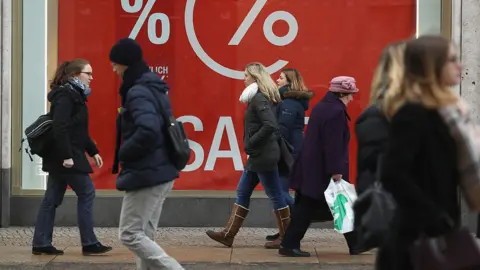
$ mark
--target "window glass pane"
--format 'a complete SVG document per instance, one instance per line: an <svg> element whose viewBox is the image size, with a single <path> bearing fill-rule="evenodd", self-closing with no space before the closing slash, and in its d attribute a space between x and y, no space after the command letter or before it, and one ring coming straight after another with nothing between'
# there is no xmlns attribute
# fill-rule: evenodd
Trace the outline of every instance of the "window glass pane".
<svg viewBox="0 0 480 270"><path fill-rule="evenodd" d="M46 1L28 0L24 0L23 5L23 66L22 83L23 91L22 102L23 106L22 123L22 131L42 114L46 113L47 105L46 97L48 80L47 75L47 55L46 51L47 25ZM45 189L45 174L41 169L41 158L35 155L32 162L24 150L22 154L22 189ZM24 147L28 144L25 142Z"/></svg>
<svg viewBox="0 0 480 270"><path fill-rule="evenodd" d="M441 23L442 1L417 1L417 29L416 31L417 35L430 34L441 34Z"/></svg>

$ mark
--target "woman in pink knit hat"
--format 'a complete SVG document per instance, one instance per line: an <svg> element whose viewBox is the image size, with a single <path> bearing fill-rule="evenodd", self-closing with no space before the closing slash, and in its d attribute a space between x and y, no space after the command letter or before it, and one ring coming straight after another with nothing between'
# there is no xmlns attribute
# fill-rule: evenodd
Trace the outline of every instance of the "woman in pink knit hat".
<svg viewBox="0 0 480 270"><path fill-rule="evenodd" d="M320 102L316 104L311 113L303 144L295 163L290 181L290 187L296 191L294 211L291 216L291 223L287 229L279 251L280 255L292 257L310 257L310 252L305 252L300 249L300 242L303 238L313 219L317 221L331 221L333 218L325 199L324 193L331 179L338 180L343 179L349 182L349 153L348 149L350 138L350 133L348 123L350 119L346 109L348 104L353 101L354 94L359 91L354 77L340 76L332 79L329 90ZM363 252L354 249L355 240L352 234L344 234L350 250L350 254L357 254Z"/></svg>

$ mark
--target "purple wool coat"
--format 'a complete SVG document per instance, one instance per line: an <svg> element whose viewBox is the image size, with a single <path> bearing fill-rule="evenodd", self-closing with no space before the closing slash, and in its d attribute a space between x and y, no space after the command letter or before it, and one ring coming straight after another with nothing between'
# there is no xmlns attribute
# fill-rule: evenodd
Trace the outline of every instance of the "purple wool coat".
<svg viewBox="0 0 480 270"><path fill-rule="evenodd" d="M311 113L303 144L299 154L295 162L291 176L290 187L304 196L309 197L321 202L325 202L324 192L329 185L330 179L333 174L342 174L344 180L349 181L349 149L350 133L348 122L350 119L347 113L345 104L331 92L327 92L321 101L316 104ZM331 213L326 213L325 220L331 220Z"/></svg>

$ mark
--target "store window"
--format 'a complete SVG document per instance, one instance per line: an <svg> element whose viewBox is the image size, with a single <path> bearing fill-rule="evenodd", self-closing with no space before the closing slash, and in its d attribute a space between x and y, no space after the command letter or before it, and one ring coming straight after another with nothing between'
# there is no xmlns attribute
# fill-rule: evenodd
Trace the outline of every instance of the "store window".
<svg viewBox="0 0 480 270"><path fill-rule="evenodd" d="M442 14L442 1L417 1L416 14L416 22L417 20L416 29L416 36L427 34L440 34L442 29L442 24L441 20Z"/></svg>
<svg viewBox="0 0 480 270"><path fill-rule="evenodd" d="M169 94L172 101L175 115L185 123L193 152L192 160L176 183L175 190L235 190L246 157L243 152L243 107L237 100L243 88L243 72L245 64L255 61L265 63L275 80L283 67L295 67L301 72L307 84L316 94L312 104L320 100L327 89L328 83L333 76L350 75L355 77L361 90L356 97L356 103L348 108L354 120L367 104L372 73L381 50L388 43L414 36L417 29L440 32L441 11L435 1L417 1L431 3L432 7L418 6L415 0L383 0L349 1L325 0L279 1L143 0L69 0L53 1L22 0L22 66L21 70L22 92L22 129L48 109L46 93L53 68L60 62L78 57L90 60L93 69L92 94L89 98L91 136L98 146L106 164L102 169L96 169L92 176L97 190L115 190L115 176L110 173L113 158L115 134L115 120L119 103L118 91L120 81L113 72L108 57L111 46L121 37L134 37L143 47L145 59L153 70L171 86ZM21 190L45 189L45 174L40 171L41 160L36 157L32 163L25 153L13 153L21 156L21 180ZM352 137L351 156L355 157L356 146ZM356 165L353 158L350 165L354 173Z"/></svg>
<svg viewBox="0 0 480 270"><path fill-rule="evenodd" d="M22 131L39 116L47 111L47 87L48 83L47 70L47 1L28 0L24 0L22 22L23 27L22 36L23 41L22 46L23 59L22 64L22 87L23 85L22 106L23 110L22 117ZM31 158L24 151L21 157L22 164L21 169L22 189L45 189L45 174L41 169L41 158L35 155Z"/></svg>

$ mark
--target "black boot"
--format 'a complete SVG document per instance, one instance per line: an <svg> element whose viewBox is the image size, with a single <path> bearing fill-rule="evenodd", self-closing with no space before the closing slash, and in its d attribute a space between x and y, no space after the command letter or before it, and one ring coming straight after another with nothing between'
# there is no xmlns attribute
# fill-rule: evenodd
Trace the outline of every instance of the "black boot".
<svg viewBox="0 0 480 270"><path fill-rule="evenodd" d="M83 255L87 256L90 255L94 255L103 254L108 252L112 250L112 247L102 245L101 243L97 243L92 245L82 247L82 251Z"/></svg>
<svg viewBox="0 0 480 270"><path fill-rule="evenodd" d="M344 236L345 238L348 246L350 255L358 255L360 254L368 251L372 249L368 247L358 246L357 243L358 243L357 239L357 235L355 231L351 231L353 232L345 233Z"/></svg>
<svg viewBox="0 0 480 270"><path fill-rule="evenodd" d="M64 251L63 250L59 250L52 246L48 247L33 247L32 250L32 254L35 255L63 255L64 253Z"/></svg>
<svg viewBox="0 0 480 270"><path fill-rule="evenodd" d="M278 233L271 235L267 235L266 238L267 241L274 241L278 239L279 237L279 233Z"/></svg>

